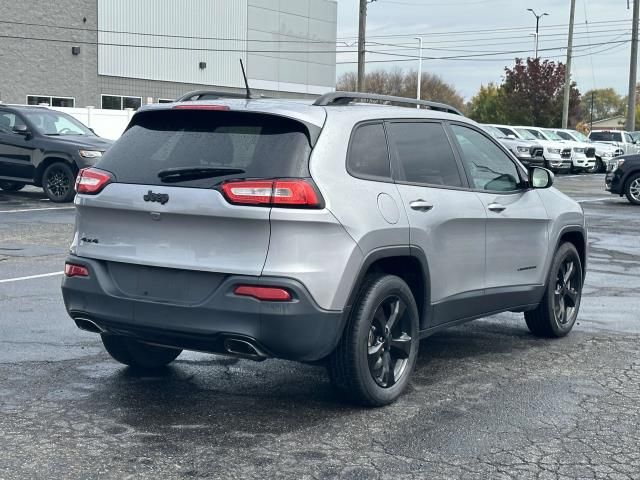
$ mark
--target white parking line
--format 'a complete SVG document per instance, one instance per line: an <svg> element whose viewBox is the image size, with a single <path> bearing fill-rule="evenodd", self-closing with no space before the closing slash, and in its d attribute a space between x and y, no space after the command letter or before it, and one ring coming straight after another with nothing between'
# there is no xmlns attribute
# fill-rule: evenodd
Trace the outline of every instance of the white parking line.
<svg viewBox="0 0 640 480"><path fill-rule="evenodd" d="M605 174L587 174L585 175L568 175L556 176L556 179L561 178L559 179L576 178L580 177L584 178L588 178L592 177L601 176Z"/></svg>
<svg viewBox="0 0 640 480"><path fill-rule="evenodd" d="M18 213L36 211L60 210L64 210L75 209L75 207L48 207L46 208L36 208L26 209L10 210L6 210L0 211L0 213Z"/></svg>
<svg viewBox="0 0 640 480"><path fill-rule="evenodd" d="M60 272L56 272L29 276L13 278L0 280L0 284L3 283L8 283L27 280L34 279L49 277L56 276L64 274L64 273L65 272L61 271Z"/></svg>
<svg viewBox="0 0 640 480"><path fill-rule="evenodd" d="M609 196L611 197L604 197L595 199L591 199L579 200L578 203L584 203L597 202L611 199L613 197Z"/></svg>

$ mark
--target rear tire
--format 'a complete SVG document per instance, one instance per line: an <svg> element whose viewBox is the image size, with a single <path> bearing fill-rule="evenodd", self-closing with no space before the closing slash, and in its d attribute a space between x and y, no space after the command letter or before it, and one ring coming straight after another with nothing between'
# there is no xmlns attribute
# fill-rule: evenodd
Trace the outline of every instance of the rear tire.
<svg viewBox="0 0 640 480"><path fill-rule="evenodd" d="M579 310L582 290L583 273L580 257L577 250L573 244L567 242L562 244L555 253L551 266L544 296L537 308L524 314L527 326L532 333L537 336L551 338L558 338L567 335L573 327L577 318Z"/></svg>
<svg viewBox="0 0 640 480"><path fill-rule="evenodd" d="M636 173L629 178L626 183L625 188L625 194L630 203L637 205L640 205L640 173Z"/></svg>
<svg viewBox="0 0 640 480"><path fill-rule="evenodd" d="M129 337L105 334L101 334L103 344L108 353L117 361L136 369L143 370L151 370L166 366L177 358L183 350L146 344Z"/></svg>
<svg viewBox="0 0 640 480"><path fill-rule="evenodd" d="M365 406L376 407L392 403L402 394L409 382L417 357L419 345L418 330L418 312L415 300L409 287L401 278L392 275L376 274L367 277L360 291L340 342L329 358L328 369L332 384L344 396L354 402Z"/></svg>
<svg viewBox="0 0 640 480"><path fill-rule="evenodd" d="M10 192L14 192L19 191L24 188L26 184L21 182L9 181L0 181L0 189L4 191Z"/></svg>
<svg viewBox="0 0 640 480"><path fill-rule="evenodd" d="M62 162L55 162L48 166L43 173L42 182L42 187L49 200L55 203L64 203L72 201L75 195L74 185L76 174L69 164Z"/></svg>

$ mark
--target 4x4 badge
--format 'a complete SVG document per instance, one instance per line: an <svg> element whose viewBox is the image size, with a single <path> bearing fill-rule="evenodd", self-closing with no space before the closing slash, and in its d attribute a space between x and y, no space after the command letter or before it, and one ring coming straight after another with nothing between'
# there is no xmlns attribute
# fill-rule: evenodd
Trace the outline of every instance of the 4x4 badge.
<svg viewBox="0 0 640 480"><path fill-rule="evenodd" d="M167 194L160 194L154 193L150 190L149 189L148 193L143 196L144 201L149 202L157 202L162 204L162 205L166 204L169 200L169 195Z"/></svg>

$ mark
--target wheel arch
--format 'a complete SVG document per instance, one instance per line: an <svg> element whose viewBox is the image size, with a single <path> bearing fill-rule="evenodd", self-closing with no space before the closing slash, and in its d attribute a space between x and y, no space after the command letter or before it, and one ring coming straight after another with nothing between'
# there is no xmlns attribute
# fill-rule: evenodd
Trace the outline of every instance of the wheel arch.
<svg viewBox="0 0 640 480"><path fill-rule="evenodd" d="M34 177L34 184L39 187L43 186L42 185L42 180L44 172L51 164L59 162L68 164L77 175L78 168L72 158L69 157L63 154L55 154L46 156L38 165Z"/></svg>
<svg viewBox="0 0 640 480"><path fill-rule="evenodd" d="M633 168L626 172L625 173L621 183L622 183L622 191L623 193L621 195L625 193L628 186L630 182L631 178L638 174L640 174L640 165L634 165Z"/></svg>
<svg viewBox="0 0 640 480"><path fill-rule="evenodd" d="M407 283L414 296L418 310L420 321L419 330L425 330L430 309L430 279L427 259L422 249L412 246L390 246L376 249L366 255L349 294L346 306L346 310L350 312L357 299L360 288L367 275L371 273L384 273L400 277Z"/></svg>
<svg viewBox="0 0 640 480"><path fill-rule="evenodd" d="M566 242L571 243L574 245L578 252L582 266L583 283L586 276L588 253L588 245L586 232L583 227L577 226L568 226L563 228L560 232L554 253L556 252L561 245Z"/></svg>

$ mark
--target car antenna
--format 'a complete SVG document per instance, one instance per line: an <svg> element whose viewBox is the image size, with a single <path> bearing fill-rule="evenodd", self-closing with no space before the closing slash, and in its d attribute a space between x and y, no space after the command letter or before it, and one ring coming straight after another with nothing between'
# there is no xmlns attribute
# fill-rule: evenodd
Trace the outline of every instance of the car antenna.
<svg viewBox="0 0 640 480"><path fill-rule="evenodd" d="M240 58L240 63L244 81L246 89L246 98L251 100L252 96L251 91L249 86L248 81L246 74L242 58L241 60Z"/></svg>

